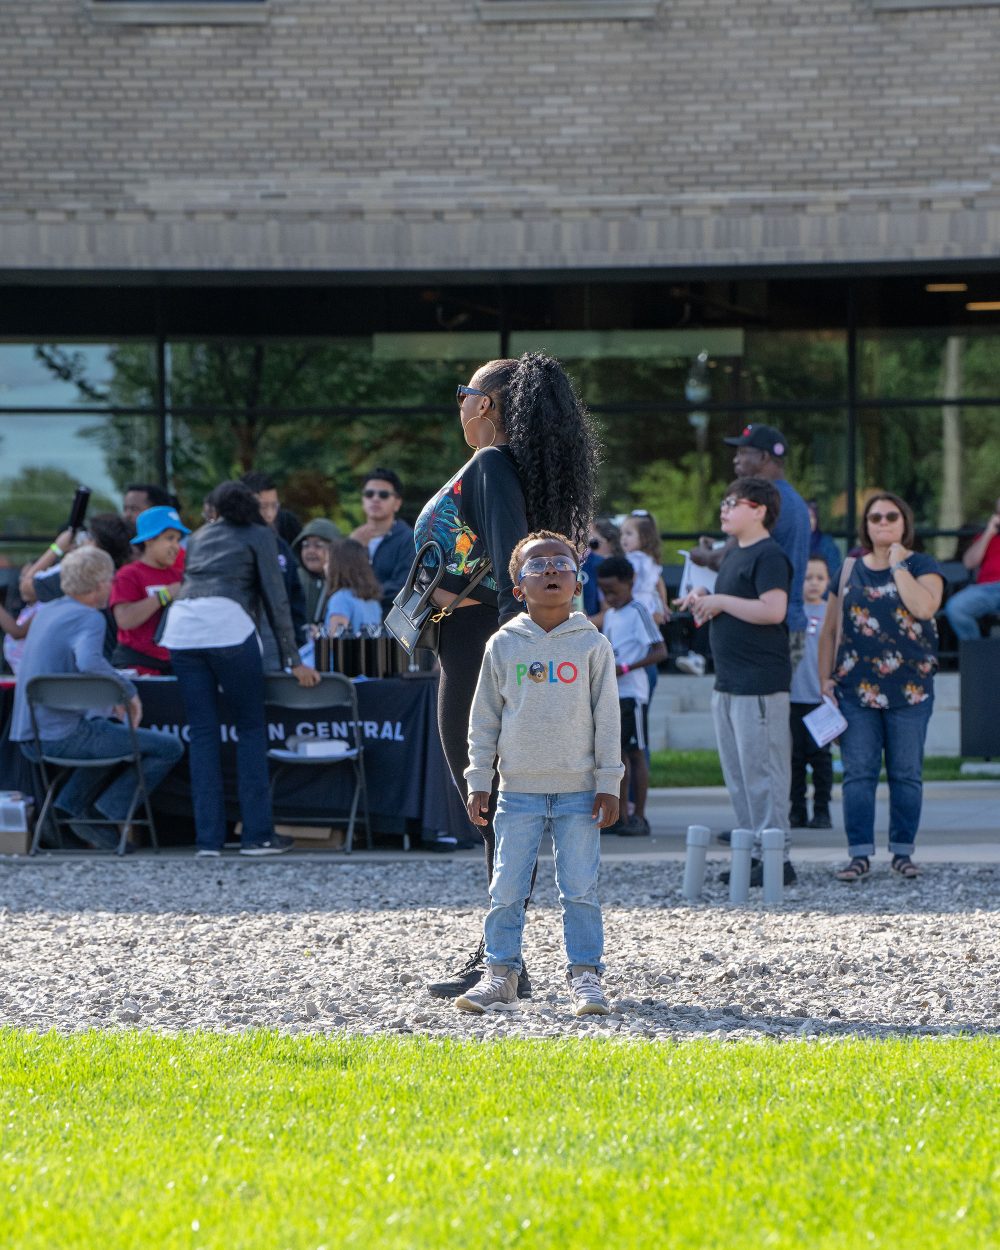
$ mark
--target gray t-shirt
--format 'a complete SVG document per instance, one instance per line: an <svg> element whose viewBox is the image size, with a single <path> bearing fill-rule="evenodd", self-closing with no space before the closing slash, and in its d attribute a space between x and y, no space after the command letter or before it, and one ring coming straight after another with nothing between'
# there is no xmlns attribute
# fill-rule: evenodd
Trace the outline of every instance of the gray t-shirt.
<svg viewBox="0 0 1000 1250"><path fill-rule="evenodd" d="M819 638L826 612L826 600L816 604L807 603L803 604L806 617L805 648L802 658L794 670L791 684L790 701L797 703L819 704L821 700L818 667L818 648Z"/></svg>

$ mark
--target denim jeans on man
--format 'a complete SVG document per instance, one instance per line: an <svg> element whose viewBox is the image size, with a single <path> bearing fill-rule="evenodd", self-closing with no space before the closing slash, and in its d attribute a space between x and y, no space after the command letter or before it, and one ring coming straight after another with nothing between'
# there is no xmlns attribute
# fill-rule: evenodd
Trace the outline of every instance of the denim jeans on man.
<svg viewBox="0 0 1000 1250"><path fill-rule="evenodd" d="M115 766L109 769L77 769L56 797L55 806L68 817L86 817L91 805L109 822L118 823L125 821L137 788L134 769ZM76 730L66 737L53 740L42 739L43 754L60 758L96 760L127 755L132 751L131 737L128 727L118 720L96 719L81 719ZM140 752L147 793L151 793L170 771L183 753L183 745L177 738L162 732L139 728L136 732L136 742ZM21 750L32 762L38 759L34 743L24 742ZM121 773L108 785L109 779L118 769Z"/></svg>
<svg viewBox="0 0 1000 1250"><path fill-rule="evenodd" d="M945 605L945 614L959 640L974 640L980 638L979 619L985 616L1000 613L1000 582L990 582L966 587L948 599Z"/></svg>
<svg viewBox="0 0 1000 1250"><path fill-rule="evenodd" d="M269 788L263 670L259 644L255 632L239 645L216 648L172 650L171 659L177 677L190 730L189 762L198 849L220 850L225 843L226 823L221 756L221 717L218 693L220 686L235 725L239 808L243 824L242 843L246 847L274 835Z"/></svg>
<svg viewBox="0 0 1000 1250"><path fill-rule="evenodd" d="M563 914L564 939L568 965L591 966L602 972L603 922L596 889L600 862L600 830L592 815L595 791L558 794L546 794L500 791L495 818L496 844L493 875L490 886L491 906L484 925L486 960L491 965L503 965L521 971L525 906L543 832L550 832L553 843L556 882Z"/></svg>
<svg viewBox="0 0 1000 1250"><path fill-rule="evenodd" d="M922 803L922 768L927 728L933 706L933 698L921 703L883 710L862 707L853 701L843 700L840 710L849 724L840 740L843 769L842 799L844 822L851 855L871 857L875 852L874 829L877 785L884 751L889 791L889 851L894 855L911 855L920 819Z"/></svg>

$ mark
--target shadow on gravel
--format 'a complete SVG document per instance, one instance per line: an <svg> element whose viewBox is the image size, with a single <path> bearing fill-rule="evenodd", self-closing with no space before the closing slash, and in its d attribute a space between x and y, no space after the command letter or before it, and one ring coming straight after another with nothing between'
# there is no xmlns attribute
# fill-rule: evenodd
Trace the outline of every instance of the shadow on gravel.
<svg viewBox="0 0 1000 1250"><path fill-rule="evenodd" d="M923 1037L994 1037L1000 1035L1000 1025L984 1025L980 1022L958 1018L946 1024L897 1024L875 1019L826 1019L780 1015L762 1015L744 1014L735 1016L693 1007L679 1010L675 1006L669 1014L681 1017L686 1028L699 1035L709 1032L716 1034L738 1033L740 1041L749 1033L762 1037L792 1039L809 1038L901 1039ZM629 1006L628 1021L637 1021L653 1029L677 1026L675 1021L665 1022L663 1009ZM683 1032L677 1036L683 1040Z"/></svg>

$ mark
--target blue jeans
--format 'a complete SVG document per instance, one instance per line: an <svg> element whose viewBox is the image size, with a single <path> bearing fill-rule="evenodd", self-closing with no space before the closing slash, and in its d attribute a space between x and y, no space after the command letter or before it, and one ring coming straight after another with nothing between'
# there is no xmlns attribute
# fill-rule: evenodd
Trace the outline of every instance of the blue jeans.
<svg viewBox="0 0 1000 1250"><path fill-rule="evenodd" d="M843 815L851 856L872 856L875 850L874 833L876 790L884 751L889 790L889 852L908 856L912 853L920 818L922 802L922 766L927 728L933 706L933 698L920 704L884 710L865 708L844 699L840 709L849 724L840 741L843 764Z"/></svg>
<svg viewBox="0 0 1000 1250"><path fill-rule="evenodd" d="M1000 613L1000 581L965 587L950 598L945 605L945 614L958 639L974 640L980 638L979 619L987 615Z"/></svg>
<svg viewBox="0 0 1000 1250"><path fill-rule="evenodd" d="M596 889L600 860L600 830L592 815L594 791L560 794L541 794L500 791L495 818L496 844L493 875L490 885L491 906L483 927L487 963L522 970L521 951L525 910L543 831L552 833L555 873L563 916L564 941L569 965L588 965L603 971L603 923Z"/></svg>
<svg viewBox="0 0 1000 1250"><path fill-rule="evenodd" d="M238 801L243 825L241 842L246 846L269 838L274 832L269 788L267 741L262 660L256 633L237 646L171 651L171 661L177 677L190 730L189 765L198 849L220 850L225 843L226 823L221 756L221 720L218 695L220 687L233 717L237 738Z"/></svg>
<svg viewBox="0 0 1000 1250"><path fill-rule="evenodd" d="M77 769L56 796L55 806L68 816L86 818L91 805L110 822L119 823L125 821L137 790L134 769L126 768L108 785L109 778L122 766L106 769ZM129 728L121 722L102 719L83 719L73 733L62 739L41 741L46 756L94 760L125 755L132 751ZM147 793L151 793L167 775L183 754L183 744L176 738L164 732L136 729L136 742L140 752ZM33 742L22 743L22 753L35 763L39 759Z"/></svg>

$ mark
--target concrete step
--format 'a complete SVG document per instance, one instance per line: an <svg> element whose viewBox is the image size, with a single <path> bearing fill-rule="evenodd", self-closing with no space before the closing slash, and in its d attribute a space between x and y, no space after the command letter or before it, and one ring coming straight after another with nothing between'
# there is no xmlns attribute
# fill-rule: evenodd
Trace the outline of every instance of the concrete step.
<svg viewBox="0 0 1000 1250"><path fill-rule="evenodd" d="M703 677L661 673L649 710L649 733L651 749L698 750L716 750L716 743L710 708L714 677L710 675ZM935 682L935 705L928 730L926 752L933 755L956 756L960 753L960 680L958 674L950 673L937 676Z"/></svg>

